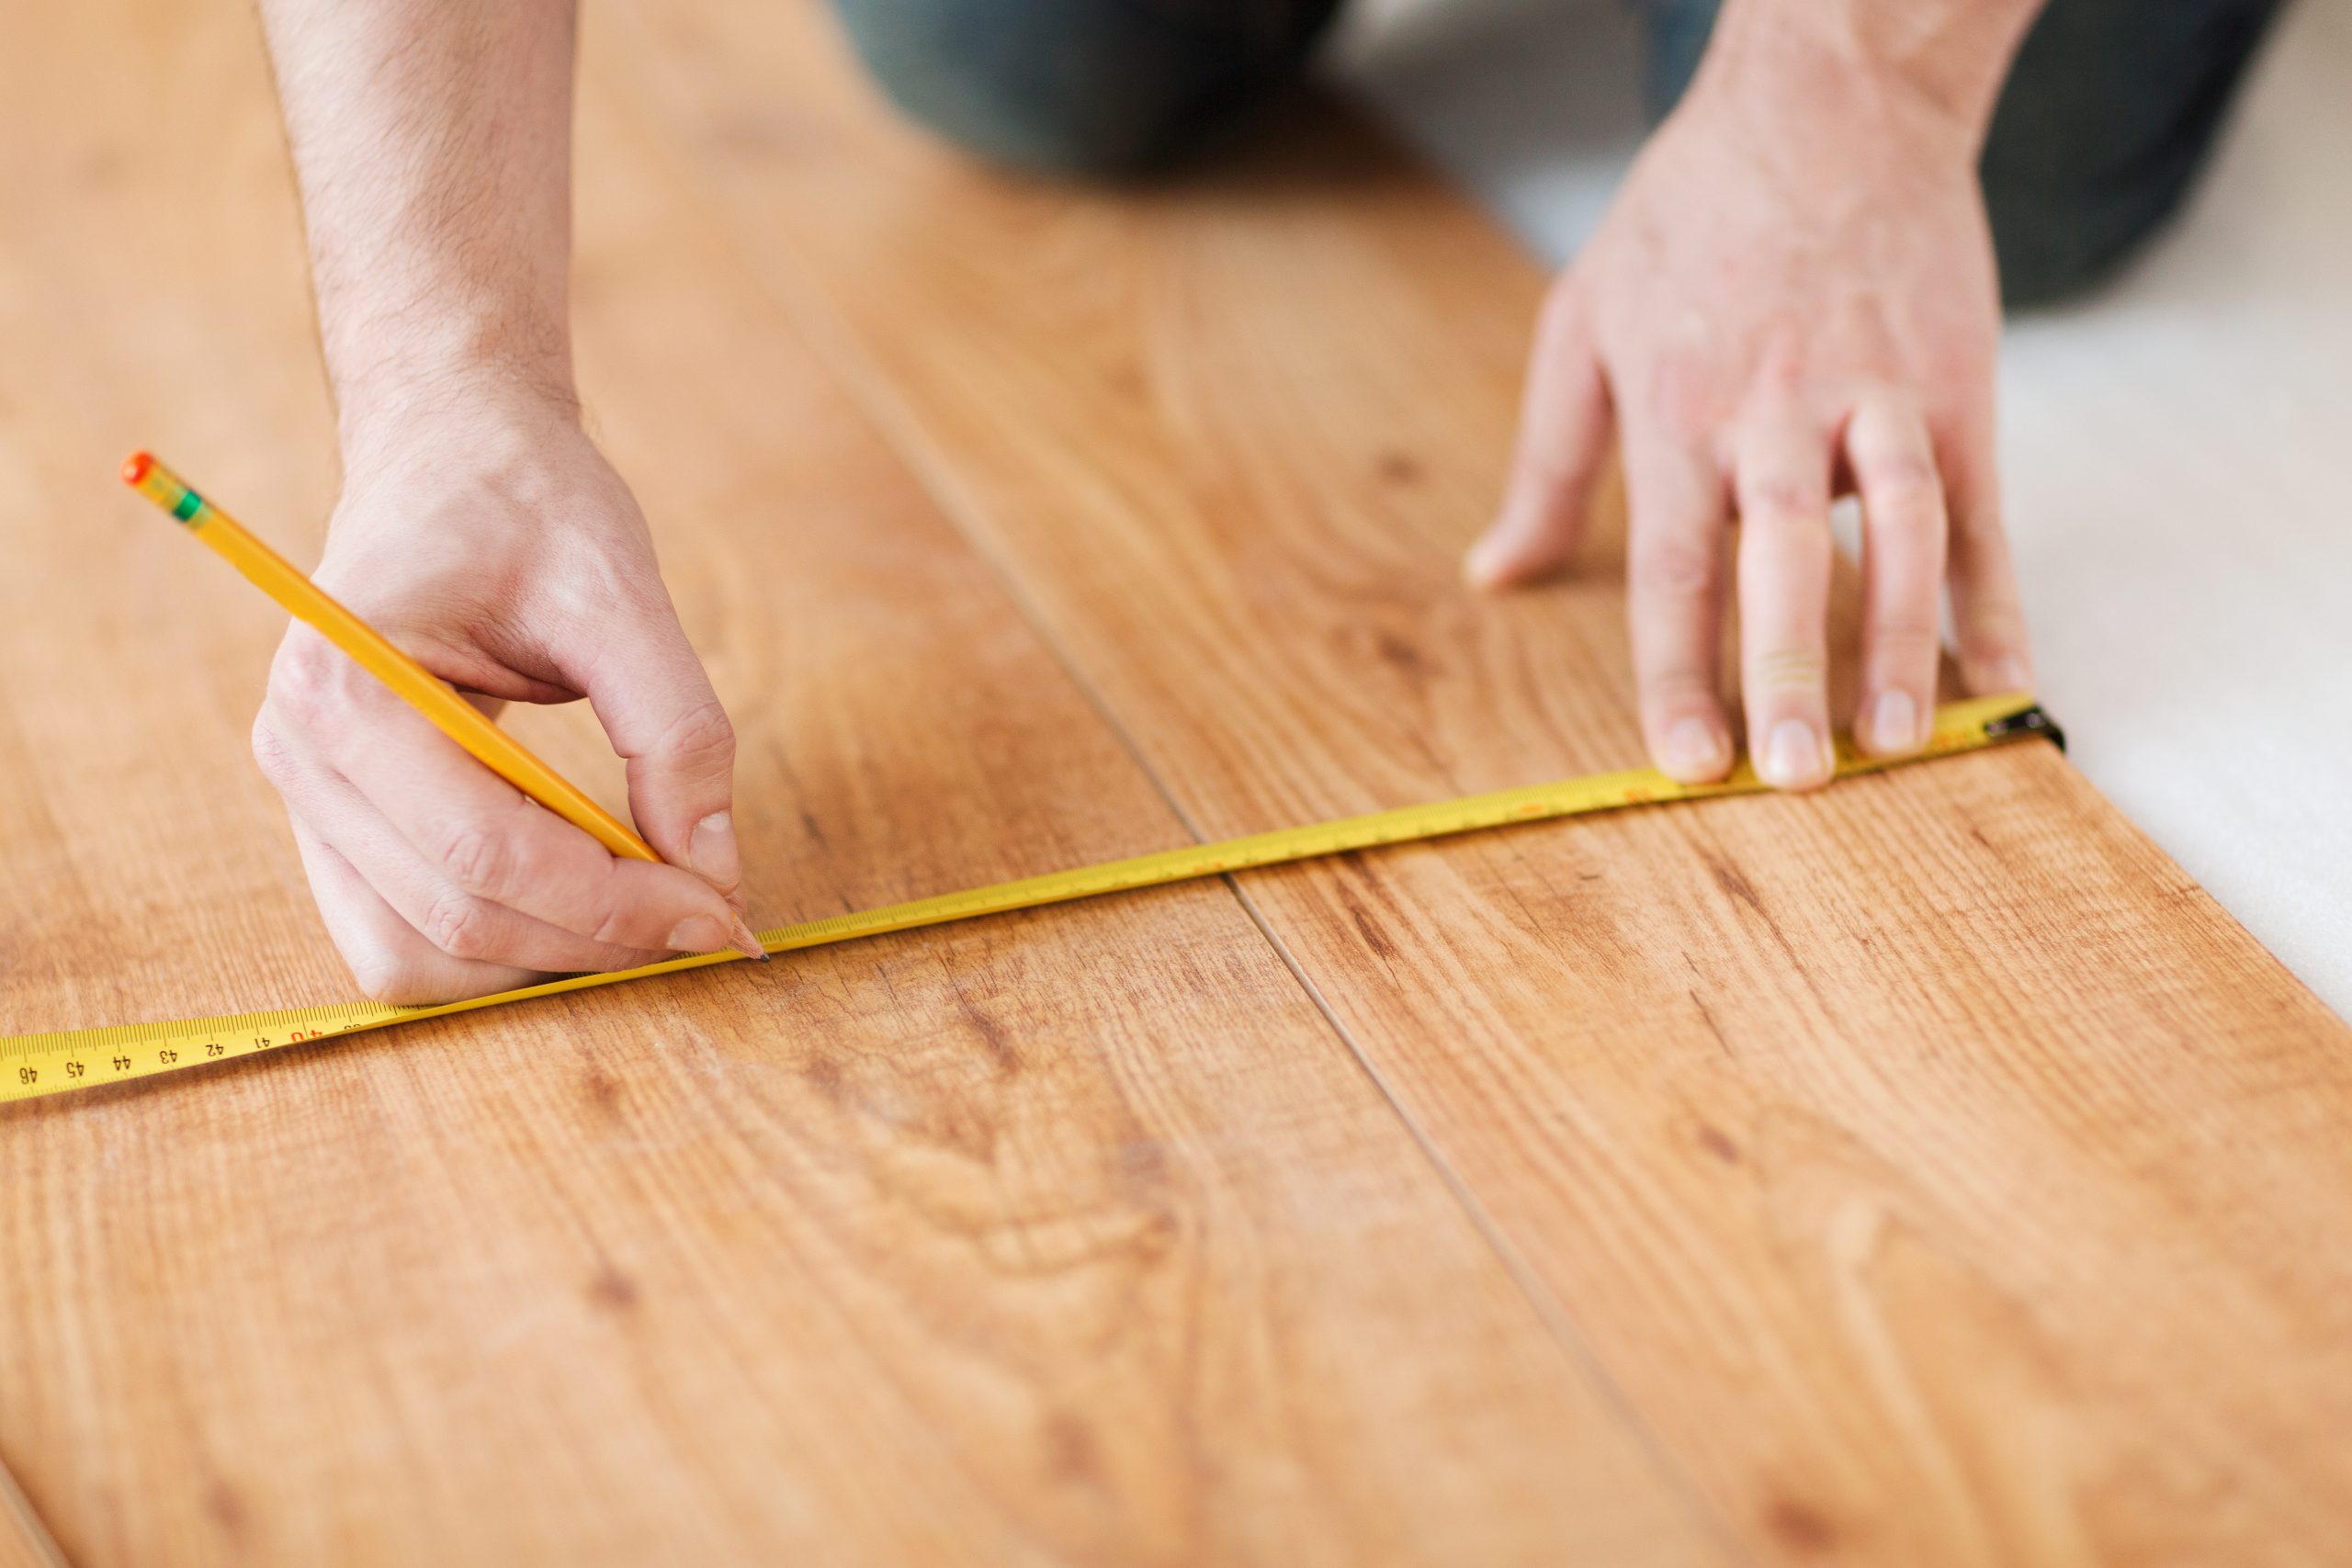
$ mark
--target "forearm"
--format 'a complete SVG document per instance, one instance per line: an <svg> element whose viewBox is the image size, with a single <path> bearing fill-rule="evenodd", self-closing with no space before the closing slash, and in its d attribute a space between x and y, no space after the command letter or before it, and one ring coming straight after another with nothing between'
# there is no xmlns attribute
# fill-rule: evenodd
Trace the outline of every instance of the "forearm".
<svg viewBox="0 0 2352 1568"><path fill-rule="evenodd" d="M1853 105L1900 118L1942 123L1973 152L1982 140L2016 50L2045 0L1726 0L1699 79L1718 90L1767 93L1816 105Z"/></svg>
<svg viewBox="0 0 2352 1568"><path fill-rule="evenodd" d="M347 450L375 431L467 390L515 390L563 401L572 397L568 318L570 132L574 13L570 0L261 0L302 194L324 354Z"/></svg>

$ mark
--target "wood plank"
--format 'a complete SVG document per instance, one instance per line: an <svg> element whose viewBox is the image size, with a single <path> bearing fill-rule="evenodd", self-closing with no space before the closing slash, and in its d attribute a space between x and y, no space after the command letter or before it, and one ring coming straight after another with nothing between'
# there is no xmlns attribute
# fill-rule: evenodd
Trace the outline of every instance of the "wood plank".
<svg viewBox="0 0 2352 1568"><path fill-rule="evenodd" d="M1554 1297L1565 1337L1589 1352L1760 1559L1925 1562L2326 1561L2352 1525L2352 1035L2044 746L1844 784L1825 798L1724 801L1250 875L1244 889L1378 1077ZM1616 540L1572 583L1496 604L1460 591L1454 563L1494 497L1539 275L1487 223L1343 116L1306 116L1253 157L1125 196L1068 192L978 170L891 120L851 77L817 6L618 7L627 50L761 265L1086 678L1197 831L1217 836L1635 761Z"/></svg>
<svg viewBox="0 0 2352 1568"><path fill-rule="evenodd" d="M1723 1557L1686 1500L1600 1395L1226 886L1212 884L922 933L251 1059L197 1075L0 1109L0 1440L76 1562L1689 1562ZM1 1015L15 1031L347 995L274 806L241 753L277 617L113 485L120 451L150 440L300 556L312 549L332 482L287 182L254 39L200 8L121 4L51 7L21 18L30 80L0 108L0 168L34 224L0 248L0 468L13 495L0 592ZM676 594L742 729L741 816L759 916L788 919L1181 842L1175 818L922 492L705 228L703 209L608 93L584 107L581 354L598 426L654 516ZM529 732L571 767L590 750L579 715L552 715Z"/></svg>
<svg viewBox="0 0 2352 1568"><path fill-rule="evenodd" d="M0 1467L0 1568L65 1568L65 1559L10 1472Z"/></svg>

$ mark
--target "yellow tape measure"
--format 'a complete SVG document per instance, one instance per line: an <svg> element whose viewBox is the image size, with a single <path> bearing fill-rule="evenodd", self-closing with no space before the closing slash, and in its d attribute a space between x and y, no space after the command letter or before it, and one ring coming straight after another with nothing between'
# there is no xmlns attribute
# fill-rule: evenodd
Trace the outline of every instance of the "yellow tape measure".
<svg viewBox="0 0 2352 1568"><path fill-rule="evenodd" d="M1518 788L1159 852L783 927L759 933L771 953L1323 856L1527 822L1640 806L1763 792L1766 788L1745 761L1724 783L1687 786L1646 768ZM21 1036L0 1042L0 1103L139 1078L323 1039L736 961L742 955L728 952L681 957L630 970L577 976L485 997L433 1006L401 1007L363 1001L201 1019ZM2038 736L2064 744L2057 728L2029 697L2012 695L1956 703L1939 709L1929 740L1917 756L1891 761L1864 756L1841 740L1837 772L1840 778Z"/></svg>

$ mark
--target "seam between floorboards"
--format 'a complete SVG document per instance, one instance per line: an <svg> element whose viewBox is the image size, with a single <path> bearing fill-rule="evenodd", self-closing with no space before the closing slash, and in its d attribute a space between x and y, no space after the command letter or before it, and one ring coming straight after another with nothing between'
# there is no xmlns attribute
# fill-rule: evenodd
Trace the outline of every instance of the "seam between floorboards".
<svg viewBox="0 0 2352 1568"><path fill-rule="evenodd" d="M34 1508L5 1461L0 1461L0 1517L12 1520L20 1527L20 1535L40 1560L54 1568L71 1568L71 1563L40 1514Z"/></svg>
<svg viewBox="0 0 2352 1568"><path fill-rule="evenodd" d="M1231 873L1222 876L1243 909L1396 1117L1478 1234L1483 1237L1569 1360L1582 1371L1592 1391L1657 1467L1664 1483L1679 1498L1695 1524L1737 1562L1753 1562L1731 1524L1645 1418L1615 1377L1609 1372L1566 1308L1529 1263L1416 1117L1412 1115L1258 906Z"/></svg>
<svg viewBox="0 0 2352 1568"><path fill-rule="evenodd" d="M974 520L978 509L865 350L856 332L812 284L797 287L775 279L734 223L721 217L715 223L753 280L848 393L961 540L978 555L1022 619L1194 843L1208 841L1200 826L1143 752L1131 732L1055 631L1011 562ZM1562 1302L1543 1281L1397 1095L1232 873L1218 878L1282 963L1536 1312L1551 1337L1650 1459L1701 1529L1736 1561L1753 1562L1727 1519L1606 1369Z"/></svg>

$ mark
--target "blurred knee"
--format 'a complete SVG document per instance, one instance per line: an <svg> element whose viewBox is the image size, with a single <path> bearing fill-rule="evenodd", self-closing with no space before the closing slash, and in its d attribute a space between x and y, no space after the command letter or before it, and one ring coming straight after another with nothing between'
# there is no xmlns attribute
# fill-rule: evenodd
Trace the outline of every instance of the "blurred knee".
<svg viewBox="0 0 2352 1568"><path fill-rule="evenodd" d="M1990 130L1982 164L2006 304L2014 309L2052 303L2083 292L2117 272L2178 213L2216 142L2254 51L2277 9L2277 0L2181 0L2154 8L2132 0L2052 0L2023 43Z"/></svg>
<svg viewBox="0 0 2352 1568"><path fill-rule="evenodd" d="M1986 196L1992 221L2002 301L2006 310L2028 310L2059 304L2088 292L2121 270L2180 207L2189 183L2185 178L2137 191L2130 202L2116 202L2111 193L2090 187L2014 189L1988 182Z"/></svg>
<svg viewBox="0 0 2352 1568"><path fill-rule="evenodd" d="M989 161L1046 173L1103 177L1144 171L1184 155L1228 116L1292 77L1338 0L834 0L851 39L876 81L903 111L933 130Z"/></svg>

